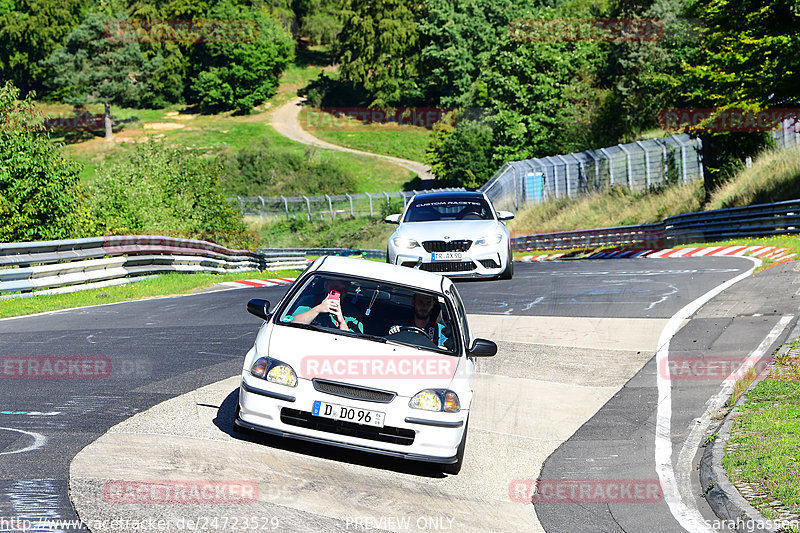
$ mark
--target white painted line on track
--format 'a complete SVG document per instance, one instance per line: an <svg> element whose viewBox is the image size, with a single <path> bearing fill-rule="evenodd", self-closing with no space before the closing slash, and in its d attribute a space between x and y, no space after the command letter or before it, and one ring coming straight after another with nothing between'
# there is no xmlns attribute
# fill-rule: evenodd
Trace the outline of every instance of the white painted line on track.
<svg viewBox="0 0 800 533"><path fill-rule="evenodd" d="M47 437L44 436L38 433L31 432L14 428L0 427L0 430L5 430L24 434L33 438L34 442L32 444L25 448L17 450L0 452L0 456L5 455L24 453L35 450L44 446L47 442Z"/></svg>
<svg viewBox="0 0 800 533"><path fill-rule="evenodd" d="M683 490L679 488L672 460L671 418L672 415L671 384L670 379L657 370L656 375L658 394L658 402L655 441L655 463L658 476L663 488L664 499L678 523L687 531L694 533L713 533L713 529L706 523L692 498L685 501L682 497ZM660 336L656 356L657 369L668 368L668 361L670 341L677 332L684 320L688 319L707 302L736 283L751 275L761 263L759 259L749 258L754 263L751 269L719 285L688 304L671 317Z"/></svg>

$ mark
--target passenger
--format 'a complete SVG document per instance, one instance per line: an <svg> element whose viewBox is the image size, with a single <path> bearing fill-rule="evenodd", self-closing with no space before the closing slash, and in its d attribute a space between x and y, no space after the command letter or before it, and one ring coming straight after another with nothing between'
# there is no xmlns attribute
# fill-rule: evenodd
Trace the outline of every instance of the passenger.
<svg viewBox="0 0 800 533"><path fill-rule="evenodd" d="M360 314L357 309L346 301L346 297L350 284L342 280L325 278L323 282L323 292L315 296L305 295L300 298L293 315L284 317L284 321L290 318L292 323L309 324L338 328L344 331L355 331L363 333L363 325L359 318ZM338 297L332 296L332 291L337 291Z"/></svg>

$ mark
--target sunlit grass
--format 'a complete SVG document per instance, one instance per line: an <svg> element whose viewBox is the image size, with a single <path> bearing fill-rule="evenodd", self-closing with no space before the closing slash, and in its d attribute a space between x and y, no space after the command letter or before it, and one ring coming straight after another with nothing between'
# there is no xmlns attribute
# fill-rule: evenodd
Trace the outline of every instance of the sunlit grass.
<svg viewBox="0 0 800 533"><path fill-rule="evenodd" d="M147 298L187 294L205 289L221 282L248 279L260 279L290 277L295 277L301 272L298 270L284 270L286 271L263 272L256 271L220 274L204 273L167 273L127 284L79 291L65 294L52 294L10 299L0 302L0 318L4 318L71 308L136 300Z"/></svg>

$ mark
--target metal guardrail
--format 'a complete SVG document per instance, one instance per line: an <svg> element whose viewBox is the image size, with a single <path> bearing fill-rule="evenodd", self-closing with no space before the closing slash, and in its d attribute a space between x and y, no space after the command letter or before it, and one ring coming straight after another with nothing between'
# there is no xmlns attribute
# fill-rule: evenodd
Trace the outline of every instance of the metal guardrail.
<svg viewBox="0 0 800 533"><path fill-rule="evenodd" d="M794 234L800 233L800 200L791 200L782 202L678 215L667 218L664 222L665 237L668 244L684 244L692 242L708 242L734 238Z"/></svg>
<svg viewBox="0 0 800 533"><path fill-rule="evenodd" d="M295 248L289 249L261 248L260 253L271 256L275 254L285 253L298 254L306 256L338 255L343 256L361 256L368 258L386 260L386 250L368 249L332 248Z"/></svg>
<svg viewBox="0 0 800 533"><path fill-rule="evenodd" d="M0 244L0 293L25 292L49 288L51 293L77 285L87 288L94 284L170 271L223 273L250 270L271 270L303 268L307 265L305 255L288 253L267 255L245 250L233 250L210 242L169 237L137 235Z"/></svg>
<svg viewBox="0 0 800 533"><path fill-rule="evenodd" d="M581 248L590 248L600 246L652 249L696 242L710 242L738 238L800 234L800 199L769 204L761 204L752 206L682 214L667 218L662 223L654 224L519 236L512 238L512 246L515 251L530 251Z"/></svg>
<svg viewBox="0 0 800 533"><path fill-rule="evenodd" d="M517 251L562 250L578 248L590 248L600 246L615 246L625 248L659 248L664 246L665 238L662 224L616 227L597 229L560 232L512 237L512 250Z"/></svg>

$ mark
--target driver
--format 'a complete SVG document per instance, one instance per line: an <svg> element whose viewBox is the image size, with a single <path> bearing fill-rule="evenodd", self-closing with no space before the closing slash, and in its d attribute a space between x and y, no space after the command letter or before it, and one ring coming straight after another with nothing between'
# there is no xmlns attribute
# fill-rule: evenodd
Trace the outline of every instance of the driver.
<svg viewBox="0 0 800 533"><path fill-rule="evenodd" d="M437 317L432 314L437 299L431 295L416 293L412 297L412 303L414 310L413 316L403 325L394 325L389 329L388 334L391 335L400 332L403 327L415 327L425 332L428 338L438 346L444 347L448 339L445 334L446 326L437 322Z"/></svg>
<svg viewBox="0 0 800 533"><path fill-rule="evenodd" d="M345 302L345 297L350 284L342 280L325 278L323 282L323 292L314 299L310 296L305 295L299 300L293 316L283 319L291 318L291 322L305 324L312 324L338 328L345 331L355 331L363 333L363 325L357 317L359 313ZM336 291L340 295L338 299L331 297L331 291Z"/></svg>

